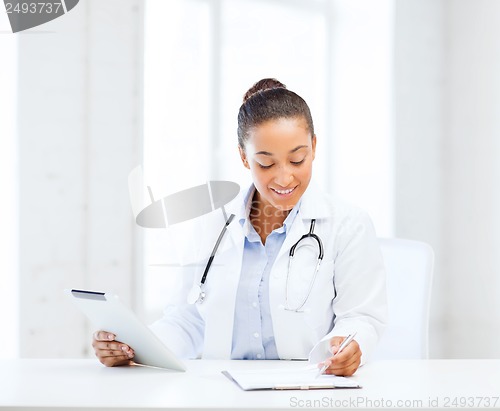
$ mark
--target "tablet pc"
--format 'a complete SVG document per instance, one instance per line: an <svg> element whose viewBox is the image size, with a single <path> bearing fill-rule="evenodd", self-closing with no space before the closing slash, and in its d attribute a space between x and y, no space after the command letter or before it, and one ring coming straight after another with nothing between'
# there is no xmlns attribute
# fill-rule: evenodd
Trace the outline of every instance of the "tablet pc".
<svg viewBox="0 0 500 411"><path fill-rule="evenodd" d="M179 371L186 371L185 365L178 359L172 351L168 349L148 327L142 323L134 313L119 300L118 296L110 293L67 289L65 291L74 303L88 318L96 329L110 332L116 335L116 340L128 345L134 350L135 356L133 361L139 364L147 365Z"/></svg>

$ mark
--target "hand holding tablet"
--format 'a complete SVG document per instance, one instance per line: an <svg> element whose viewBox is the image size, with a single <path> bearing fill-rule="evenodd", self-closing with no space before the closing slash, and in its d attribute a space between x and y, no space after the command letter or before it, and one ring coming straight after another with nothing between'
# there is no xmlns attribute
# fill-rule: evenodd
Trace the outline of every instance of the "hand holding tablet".
<svg viewBox="0 0 500 411"><path fill-rule="evenodd" d="M98 331L94 335L93 346L100 361L106 366L123 365L131 363L132 358L135 363L180 371L185 371L185 366L157 337L148 327L144 325L130 309L121 303L116 295L108 293L79 290L64 290L77 307L85 314Z"/></svg>
<svg viewBox="0 0 500 411"><path fill-rule="evenodd" d="M95 332L93 336L92 346L93 346L96 356L101 363L109 367L124 365L130 365L133 361L135 354L133 349L127 345L115 340L116 336L114 334L107 331L100 330Z"/></svg>

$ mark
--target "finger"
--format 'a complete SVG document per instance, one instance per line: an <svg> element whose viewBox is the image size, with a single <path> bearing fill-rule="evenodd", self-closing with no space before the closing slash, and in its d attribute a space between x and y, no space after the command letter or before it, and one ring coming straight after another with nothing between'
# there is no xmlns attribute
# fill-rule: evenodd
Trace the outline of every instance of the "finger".
<svg viewBox="0 0 500 411"><path fill-rule="evenodd" d="M124 365L128 365L132 364L132 362L129 358L123 357L102 357L104 358L99 358L100 362L106 366L109 367Z"/></svg>
<svg viewBox="0 0 500 411"><path fill-rule="evenodd" d="M353 368L357 369L360 363L360 358L356 356L349 358L349 361L339 364L332 363L328 370L337 375L346 371Z"/></svg>
<svg viewBox="0 0 500 411"><path fill-rule="evenodd" d="M332 363L327 372L328 374L341 375L348 376L353 374L358 368L360 364L361 355L355 354L354 356L350 357L348 361L338 364Z"/></svg>
<svg viewBox="0 0 500 411"><path fill-rule="evenodd" d="M360 362L361 356L356 354L351 357L348 358L344 361L340 362L336 362L332 361L332 363L330 367L329 368L337 371L338 370L347 368L357 363L358 365Z"/></svg>
<svg viewBox="0 0 500 411"><path fill-rule="evenodd" d="M340 346L346 337L333 337L332 339L331 337L329 351L333 354L335 354L338 350Z"/></svg>
<svg viewBox="0 0 500 411"><path fill-rule="evenodd" d="M134 352L132 348L124 344L120 344L105 343L101 342L102 346L100 347L95 347L96 355L100 354L104 356L119 356L126 355L130 357L134 355ZM109 347L106 346L109 344Z"/></svg>
<svg viewBox="0 0 500 411"><path fill-rule="evenodd" d="M331 358L331 364L328 369L330 373L337 375L352 375L356 371L360 364L361 360L361 352L358 346L357 349L351 350L345 350L347 351L336 355Z"/></svg>
<svg viewBox="0 0 500 411"><path fill-rule="evenodd" d="M322 372L325 373L331 365L331 361L328 359L326 360L325 361L318 364L318 368L321 369L324 367L322 366L326 366L326 369Z"/></svg>
<svg viewBox="0 0 500 411"><path fill-rule="evenodd" d="M358 367L357 365L353 365L353 366L347 368L343 368L338 370L328 370L328 371L324 373L328 375L342 376L347 377L347 376L351 376L357 371Z"/></svg>
<svg viewBox="0 0 500 411"><path fill-rule="evenodd" d="M97 357L101 363L109 367L111 367L117 365L132 364L133 362L133 356L127 355L111 355L113 356L100 355L96 354Z"/></svg>
<svg viewBox="0 0 500 411"><path fill-rule="evenodd" d="M134 356L134 352L130 351L116 350L100 350L96 351L96 353L97 358L107 358L112 357L118 359L132 359Z"/></svg>
<svg viewBox="0 0 500 411"><path fill-rule="evenodd" d="M99 330L101 331L96 331L93 336L94 339L98 341L112 341L114 340L116 336L112 333L105 331Z"/></svg>
<svg viewBox="0 0 500 411"><path fill-rule="evenodd" d="M95 351L95 355L99 357L103 357L122 356L127 356L128 358L132 358L135 354L133 350L129 349L110 350L104 349L96 349Z"/></svg>
<svg viewBox="0 0 500 411"><path fill-rule="evenodd" d="M115 366L132 365L133 363L134 362L129 359L126 360L122 360L114 363L114 367Z"/></svg>
<svg viewBox="0 0 500 411"><path fill-rule="evenodd" d="M345 368L332 370L328 370L326 373L331 375L342 376L351 376L356 372L359 367L359 363L355 363L350 366Z"/></svg>
<svg viewBox="0 0 500 411"><path fill-rule="evenodd" d="M334 362L341 363L346 361L351 357L355 355L357 355L361 356L361 351L358 343L354 340L349 344L349 345L344 348L342 352L338 353L332 357Z"/></svg>
<svg viewBox="0 0 500 411"><path fill-rule="evenodd" d="M119 342L111 341L104 341L94 340L92 344L94 348L94 349L105 350L122 350L122 347L130 348L128 346Z"/></svg>
<svg viewBox="0 0 500 411"><path fill-rule="evenodd" d="M326 361L317 363L317 368L320 369L325 365L327 361L325 360ZM328 364L327 368L329 366Z"/></svg>
<svg viewBox="0 0 500 411"><path fill-rule="evenodd" d="M336 366L341 366L352 362L351 358L358 356L360 357L361 355L360 351L355 347L351 347L349 346L341 352L337 354L332 357L332 363Z"/></svg>

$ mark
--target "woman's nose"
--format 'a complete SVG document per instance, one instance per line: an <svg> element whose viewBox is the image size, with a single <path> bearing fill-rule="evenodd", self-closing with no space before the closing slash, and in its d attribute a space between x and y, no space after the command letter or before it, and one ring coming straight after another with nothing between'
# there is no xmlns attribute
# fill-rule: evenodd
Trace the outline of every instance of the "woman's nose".
<svg viewBox="0 0 500 411"><path fill-rule="evenodd" d="M293 173L286 167L282 167L278 172L278 173L275 178L275 182L282 187L287 187L294 179Z"/></svg>

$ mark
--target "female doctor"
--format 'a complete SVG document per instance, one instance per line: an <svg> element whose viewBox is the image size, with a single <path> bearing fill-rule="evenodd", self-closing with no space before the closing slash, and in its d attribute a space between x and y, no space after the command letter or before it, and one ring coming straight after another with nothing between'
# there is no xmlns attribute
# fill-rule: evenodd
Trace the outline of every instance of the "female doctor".
<svg viewBox="0 0 500 411"><path fill-rule="evenodd" d="M165 308L165 316L150 327L169 348L182 358L255 359L305 359L328 367L325 373L350 376L366 361L377 342L386 321L386 297L384 268L374 229L366 213L327 196L310 184L316 148L316 137L309 108L304 100L275 79L262 79L247 91L238 114L238 147L243 165L250 171L254 183L227 206L228 218L222 224L221 241L207 272L205 264L191 266L191 271L186 270L174 301ZM134 358L133 348L114 340L114 335L105 331L99 331L94 334L93 346L100 361L107 366L127 364ZM355 339L338 354L334 356L343 340L355 331Z"/></svg>

